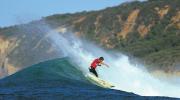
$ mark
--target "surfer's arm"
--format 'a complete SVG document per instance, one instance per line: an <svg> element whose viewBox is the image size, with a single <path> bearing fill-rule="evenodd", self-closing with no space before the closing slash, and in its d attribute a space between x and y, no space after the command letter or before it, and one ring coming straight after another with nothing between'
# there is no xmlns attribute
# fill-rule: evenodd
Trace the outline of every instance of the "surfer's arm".
<svg viewBox="0 0 180 100"><path fill-rule="evenodd" d="M107 63L101 62L101 64L107 66L105 67L109 67L109 65L105 64Z"/></svg>

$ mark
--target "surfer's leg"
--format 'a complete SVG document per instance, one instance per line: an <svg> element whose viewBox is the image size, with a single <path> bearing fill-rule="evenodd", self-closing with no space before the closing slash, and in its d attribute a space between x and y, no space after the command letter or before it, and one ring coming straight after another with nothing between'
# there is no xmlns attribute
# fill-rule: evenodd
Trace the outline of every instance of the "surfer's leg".
<svg viewBox="0 0 180 100"><path fill-rule="evenodd" d="M98 75L95 69L91 68L89 68L89 71L95 75L97 78L98 76Z"/></svg>
<svg viewBox="0 0 180 100"><path fill-rule="evenodd" d="M98 76L98 75L95 69L94 68L94 73L96 76L97 78Z"/></svg>

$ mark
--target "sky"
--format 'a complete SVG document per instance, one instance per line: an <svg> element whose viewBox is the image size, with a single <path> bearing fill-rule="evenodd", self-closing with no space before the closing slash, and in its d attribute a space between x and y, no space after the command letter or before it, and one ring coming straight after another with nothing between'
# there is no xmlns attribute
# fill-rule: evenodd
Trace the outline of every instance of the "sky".
<svg viewBox="0 0 180 100"><path fill-rule="evenodd" d="M1 11L0 18L0 27L5 27L17 24L20 24L29 22L33 20L37 20L43 17L44 17L55 14L72 13L84 11L98 10L103 9L107 7L110 7L118 5L124 2L131 1L133 0L0 0L0 13Z"/></svg>

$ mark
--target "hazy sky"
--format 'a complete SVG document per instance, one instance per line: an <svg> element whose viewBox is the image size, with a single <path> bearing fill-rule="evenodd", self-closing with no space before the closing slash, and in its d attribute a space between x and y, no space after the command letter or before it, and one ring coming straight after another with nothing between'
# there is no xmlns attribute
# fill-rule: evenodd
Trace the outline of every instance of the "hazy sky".
<svg viewBox="0 0 180 100"><path fill-rule="evenodd" d="M11 25L29 22L30 21L39 19L42 17L43 17L54 14L79 12L81 11L88 10L86 11L93 10L97 10L121 4L122 2L131 1L133 0L0 0L0 27L10 26Z"/></svg>

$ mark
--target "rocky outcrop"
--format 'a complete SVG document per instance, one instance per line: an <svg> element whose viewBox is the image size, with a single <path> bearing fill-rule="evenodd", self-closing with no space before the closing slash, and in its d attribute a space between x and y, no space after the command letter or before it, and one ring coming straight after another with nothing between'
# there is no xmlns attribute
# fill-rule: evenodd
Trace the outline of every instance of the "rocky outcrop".
<svg viewBox="0 0 180 100"><path fill-rule="evenodd" d="M141 25L139 25L137 29L137 30L139 33L141 37L145 37L151 29L151 26L152 28L153 24L148 24L150 25L146 26L143 24Z"/></svg>
<svg viewBox="0 0 180 100"><path fill-rule="evenodd" d="M170 9L170 6L169 5L165 5L163 8L155 7L155 11L156 9L158 16L159 14L160 19L163 19L166 14L167 14Z"/></svg>
<svg viewBox="0 0 180 100"><path fill-rule="evenodd" d="M172 22L166 26L165 30L167 30L169 28L174 26L175 28L180 29L180 11L178 11L175 16L172 17L170 21Z"/></svg>
<svg viewBox="0 0 180 100"><path fill-rule="evenodd" d="M86 18L87 17L83 16L79 18L74 21L73 20L73 24L78 24L84 21Z"/></svg>
<svg viewBox="0 0 180 100"><path fill-rule="evenodd" d="M17 46L18 46L16 39L8 39L10 40L3 38L1 35L0 40L0 68L1 66L0 70L1 68L0 73L0 77L4 77L2 76L7 75L14 73L12 72L16 72L16 69L13 67L8 66L10 65L8 61L9 56L11 53L16 47ZM13 68L15 69L12 69Z"/></svg>
<svg viewBox="0 0 180 100"><path fill-rule="evenodd" d="M102 15L100 15L96 17L96 21L94 22L95 28L95 32L96 34L99 33L100 20L102 17Z"/></svg>
<svg viewBox="0 0 180 100"><path fill-rule="evenodd" d="M172 21L171 25L175 25L176 28L180 29L180 12L179 10L175 16L171 18L171 23Z"/></svg>
<svg viewBox="0 0 180 100"><path fill-rule="evenodd" d="M140 11L139 9L135 9L137 10L133 10L129 15L127 19L124 23L122 29L122 31L118 33L118 36L124 38L125 39L128 33L133 31L134 26L136 23L135 22L137 18Z"/></svg>

